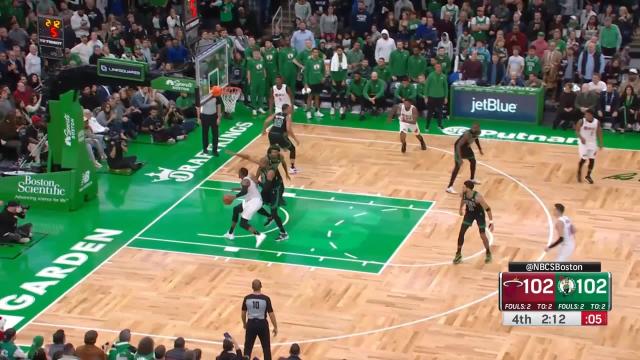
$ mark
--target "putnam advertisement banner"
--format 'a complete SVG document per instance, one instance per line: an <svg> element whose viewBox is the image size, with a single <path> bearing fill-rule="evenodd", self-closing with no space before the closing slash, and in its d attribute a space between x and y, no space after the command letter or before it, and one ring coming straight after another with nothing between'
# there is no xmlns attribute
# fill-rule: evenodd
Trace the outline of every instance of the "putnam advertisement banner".
<svg viewBox="0 0 640 360"><path fill-rule="evenodd" d="M452 90L450 108L450 116L455 120L469 120L474 121L491 120L522 122L539 124L543 117L543 89L539 88L507 87L490 87L453 85Z"/></svg>

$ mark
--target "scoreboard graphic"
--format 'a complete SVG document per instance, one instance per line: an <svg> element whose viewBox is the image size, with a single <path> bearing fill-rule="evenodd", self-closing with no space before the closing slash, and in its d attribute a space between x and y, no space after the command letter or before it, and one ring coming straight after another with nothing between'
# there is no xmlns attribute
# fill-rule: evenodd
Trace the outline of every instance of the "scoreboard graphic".
<svg viewBox="0 0 640 360"><path fill-rule="evenodd" d="M63 33L64 29L62 17L43 15L38 15L38 43L41 56L48 58L59 59L63 58L64 52L64 35Z"/></svg>
<svg viewBox="0 0 640 360"><path fill-rule="evenodd" d="M523 267L528 271L518 271L500 272L499 277L499 307L503 315L503 325L516 326L583 326L606 325L608 311L612 310L612 280L610 272L594 272L581 270L592 268L593 263L589 263L590 266L582 266L578 263L530 263L537 265ZM553 269L569 269L561 271L536 271L531 269L549 269L538 264L551 264Z"/></svg>

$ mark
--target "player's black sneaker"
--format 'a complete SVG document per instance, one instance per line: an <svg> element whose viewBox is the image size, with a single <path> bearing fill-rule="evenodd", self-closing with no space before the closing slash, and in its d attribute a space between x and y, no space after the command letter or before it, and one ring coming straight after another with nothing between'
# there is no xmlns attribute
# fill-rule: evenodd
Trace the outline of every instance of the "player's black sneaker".
<svg viewBox="0 0 640 360"><path fill-rule="evenodd" d="M585 179L589 184L593 184L594 182L590 175L587 175L585 178Z"/></svg>
<svg viewBox="0 0 640 360"><path fill-rule="evenodd" d="M280 233L280 234L276 240L274 241L278 242L287 240L289 237L287 233Z"/></svg>
<svg viewBox="0 0 640 360"><path fill-rule="evenodd" d="M426 143L423 141L421 141L421 150L426 150L427 148Z"/></svg>
<svg viewBox="0 0 640 360"><path fill-rule="evenodd" d="M462 262L462 254L460 253L456 253L454 258L453 260L453 264L458 264Z"/></svg>
<svg viewBox="0 0 640 360"><path fill-rule="evenodd" d="M401 151L402 153L406 153L406 143L402 143Z"/></svg>

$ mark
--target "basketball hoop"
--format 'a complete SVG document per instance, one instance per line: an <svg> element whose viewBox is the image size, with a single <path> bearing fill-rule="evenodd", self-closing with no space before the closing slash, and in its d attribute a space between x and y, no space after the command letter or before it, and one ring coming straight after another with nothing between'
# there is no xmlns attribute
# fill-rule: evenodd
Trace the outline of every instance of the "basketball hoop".
<svg viewBox="0 0 640 360"><path fill-rule="evenodd" d="M232 113L235 111L235 107L238 100L242 92L240 88L231 86L227 86L222 89L221 97L225 108L225 112Z"/></svg>

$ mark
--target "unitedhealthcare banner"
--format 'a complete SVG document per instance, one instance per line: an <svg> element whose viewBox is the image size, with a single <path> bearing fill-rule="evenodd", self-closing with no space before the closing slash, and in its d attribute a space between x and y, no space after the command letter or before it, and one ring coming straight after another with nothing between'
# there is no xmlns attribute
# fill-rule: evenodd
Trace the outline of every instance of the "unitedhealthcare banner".
<svg viewBox="0 0 640 360"><path fill-rule="evenodd" d="M453 85L450 106L450 117L455 120L492 120L534 123L540 123L543 116L543 88L501 87L459 86Z"/></svg>

